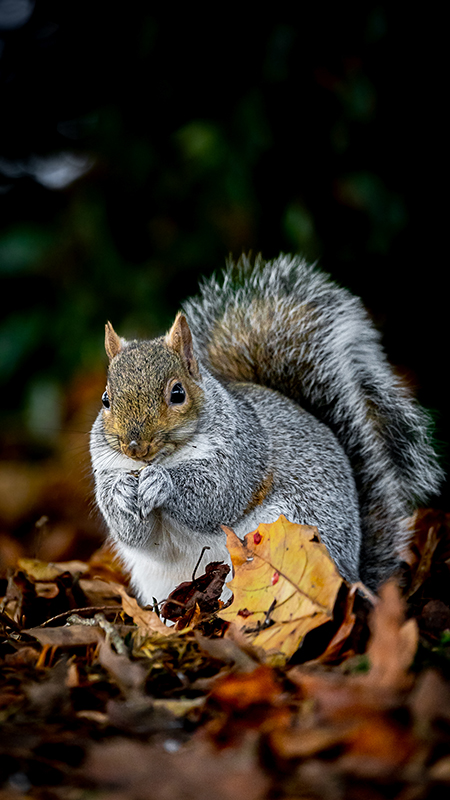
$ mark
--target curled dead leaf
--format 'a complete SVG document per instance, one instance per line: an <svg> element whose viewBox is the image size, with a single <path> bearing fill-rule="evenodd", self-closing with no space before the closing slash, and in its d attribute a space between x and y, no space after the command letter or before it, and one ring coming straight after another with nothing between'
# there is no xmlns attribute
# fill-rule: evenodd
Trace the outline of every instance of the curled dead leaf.
<svg viewBox="0 0 450 800"><path fill-rule="evenodd" d="M398 588L393 581L388 581L379 591L380 599L373 609L370 621L370 626L372 634L368 646L367 653L371 663L371 669L366 678L367 682L375 684L380 688L396 690L408 685L410 681L407 671L411 665L418 646L418 627L415 619L411 618L405 622L405 607Z"/></svg>
<svg viewBox="0 0 450 800"><path fill-rule="evenodd" d="M131 617L137 626L146 634L150 634L157 633L164 636L169 636L174 631L170 627L166 626L154 611L141 608L135 599L128 594L122 585L117 584L116 588L122 599L122 607L126 614Z"/></svg>

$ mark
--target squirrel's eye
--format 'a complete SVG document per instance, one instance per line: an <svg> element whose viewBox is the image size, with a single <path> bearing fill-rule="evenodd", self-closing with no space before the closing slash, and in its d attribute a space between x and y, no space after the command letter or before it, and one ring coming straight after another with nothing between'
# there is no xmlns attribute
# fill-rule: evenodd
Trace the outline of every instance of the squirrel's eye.
<svg viewBox="0 0 450 800"><path fill-rule="evenodd" d="M171 404L179 404L183 403L186 397L185 391L181 383L176 383L172 388L170 396L170 400Z"/></svg>
<svg viewBox="0 0 450 800"><path fill-rule="evenodd" d="M107 391L105 391L102 396L102 402L104 407L108 409L109 407L110 409L110 402L109 397Z"/></svg>

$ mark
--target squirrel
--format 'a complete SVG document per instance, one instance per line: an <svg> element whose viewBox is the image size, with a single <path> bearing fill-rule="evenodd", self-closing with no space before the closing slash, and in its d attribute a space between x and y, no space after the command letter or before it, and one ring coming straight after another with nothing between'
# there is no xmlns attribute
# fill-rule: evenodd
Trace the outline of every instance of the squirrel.
<svg viewBox="0 0 450 800"><path fill-rule="evenodd" d="M431 444L430 420L388 364L375 327L360 300L300 257L282 255L270 262L242 257L236 266L230 261L220 280L213 276L202 283L199 296L187 301L166 335L147 341L120 339L109 322L106 326L105 346L109 361L107 386L102 398L103 407L93 425L90 442L97 503L107 523L112 540L130 573L136 594L143 604L163 601L181 581L191 580L195 567L213 561L229 561L222 524L241 536L283 515L291 521L315 526L342 576L350 582L361 580L373 591L399 567L401 552L410 539L411 512L438 490L443 475Z"/></svg>

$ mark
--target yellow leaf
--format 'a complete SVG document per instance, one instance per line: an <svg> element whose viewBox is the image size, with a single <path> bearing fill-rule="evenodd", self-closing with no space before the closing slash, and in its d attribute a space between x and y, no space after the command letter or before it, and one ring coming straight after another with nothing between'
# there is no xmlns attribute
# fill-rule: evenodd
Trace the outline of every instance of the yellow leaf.
<svg viewBox="0 0 450 800"><path fill-rule="evenodd" d="M331 619L338 591L343 582L324 545L319 542L317 528L290 523L283 515L275 523L261 524L256 531L247 534L243 542L239 541L233 532L226 532L235 575L229 585L233 593L233 603L220 612L220 617L237 625L252 645L264 649L270 661L280 663L280 653L285 661L297 650L306 633Z"/></svg>
<svg viewBox="0 0 450 800"><path fill-rule="evenodd" d="M227 536L227 548L230 554L233 565L235 568L247 562L247 550L244 542L237 537L233 530L226 526L222 526Z"/></svg>
<svg viewBox="0 0 450 800"><path fill-rule="evenodd" d="M186 717L190 712L201 708L205 705L206 697L197 697L193 698L169 698L153 699L152 704L153 708L157 710L162 709L168 711L177 717Z"/></svg>
<svg viewBox="0 0 450 800"><path fill-rule="evenodd" d="M55 564L44 562L37 559L27 558L20 558L17 562L18 568L25 572L28 578L32 580L43 581L51 581L62 574L62 570Z"/></svg>
<svg viewBox="0 0 450 800"><path fill-rule="evenodd" d="M18 568L25 572L28 578L35 581L53 581L60 575L65 572L69 572L72 574L83 573L88 570L88 565L80 561L49 563L36 559L23 557L17 560L17 564Z"/></svg>

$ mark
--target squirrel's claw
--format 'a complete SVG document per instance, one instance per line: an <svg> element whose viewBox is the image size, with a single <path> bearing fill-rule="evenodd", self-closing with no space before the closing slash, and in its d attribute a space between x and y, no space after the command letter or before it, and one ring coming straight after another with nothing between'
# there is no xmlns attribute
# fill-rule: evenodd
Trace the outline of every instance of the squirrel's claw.
<svg viewBox="0 0 450 800"><path fill-rule="evenodd" d="M139 477L138 500L139 512L141 519L147 519L155 508L161 507L168 498L173 490L173 482L167 469L159 465L150 465L141 472Z"/></svg>

